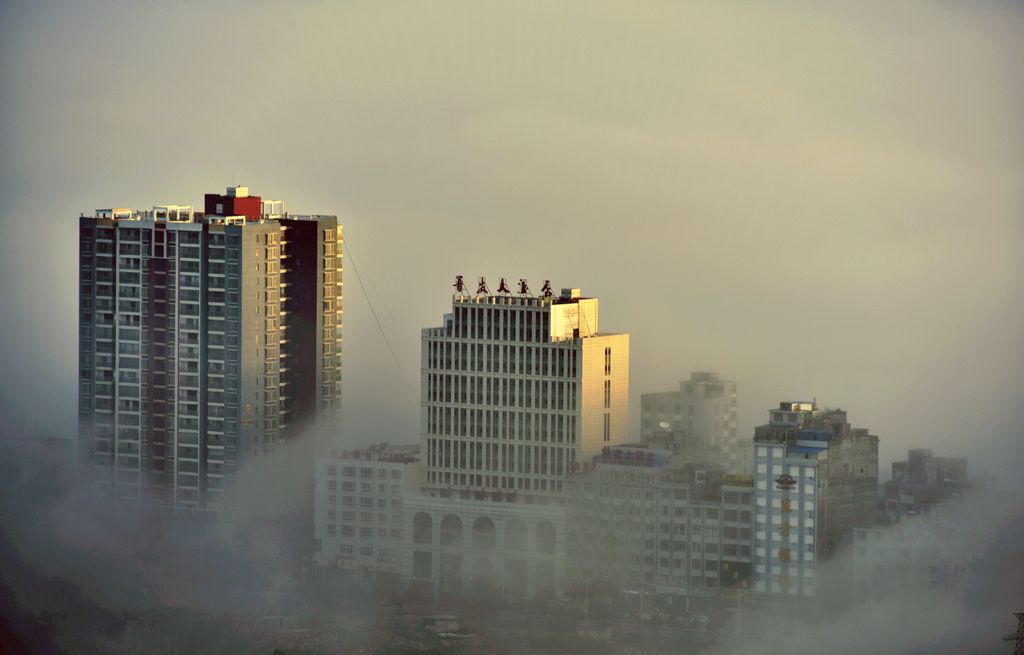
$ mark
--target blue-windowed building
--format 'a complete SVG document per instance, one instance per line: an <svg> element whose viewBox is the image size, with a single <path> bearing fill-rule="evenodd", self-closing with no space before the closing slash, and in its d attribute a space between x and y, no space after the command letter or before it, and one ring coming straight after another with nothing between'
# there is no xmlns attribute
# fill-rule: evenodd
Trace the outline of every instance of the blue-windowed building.
<svg viewBox="0 0 1024 655"><path fill-rule="evenodd" d="M814 402L782 402L778 409L770 410L770 423L755 429L754 494L754 592L764 594L812 597L818 586L818 564L852 539L853 528L870 523L877 504L878 438L864 429L851 429L844 411L836 409L819 410Z"/></svg>

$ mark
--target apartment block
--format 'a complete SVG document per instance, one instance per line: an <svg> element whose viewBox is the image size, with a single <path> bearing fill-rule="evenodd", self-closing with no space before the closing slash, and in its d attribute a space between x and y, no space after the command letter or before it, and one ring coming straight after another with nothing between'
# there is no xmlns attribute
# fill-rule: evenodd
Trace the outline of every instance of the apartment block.
<svg viewBox="0 0 1024 655"><path fill-rule="evenodd" d="M671 466L672 452L642 444L621 444L610 448L570 477L568 484L567 584L575 588L592 585L652 595L712 597L749 586L752 567L752 479L748 476L724 474L720 467Z"/></svg>
<svg viewBox="0 0 1024 655"><path fill-rule="evenodd" d="M326 439L336 434L341 403L342 229L334 216L300 216L283 213L282 202L249 195L247 187L230 187L225 194L206 194L206 212L196 212L191 205L155 205L151 210L105 209L79 218L79 449L83 470L93 491L101 497L183 510L221 509L233 477L247 458L270 454L281 442L311 431Z"/></svg>
<svg viewBox="0 0 1024 655"><path fill-rule="evenodd" d="M711 455L729 472L749 474L752 458L752 444L749 439L737 439L737 383L730 380L721 380L718 374L713 372L693 372L689 379L679 382L679 390L642 394L641 438L645 442L675 442L684 457L699 454L701 461L692 463L705 463Z"/></svg>
<svg viewBox="0 0 1024 655"><path fill-rule="evenodd" d="M323 449L316 459L314 506L315 545L313 559L318 566L365 573L399 573L403 538L403 497L422 485L419 446L390 447L386 443L364 450Z"/></svg>

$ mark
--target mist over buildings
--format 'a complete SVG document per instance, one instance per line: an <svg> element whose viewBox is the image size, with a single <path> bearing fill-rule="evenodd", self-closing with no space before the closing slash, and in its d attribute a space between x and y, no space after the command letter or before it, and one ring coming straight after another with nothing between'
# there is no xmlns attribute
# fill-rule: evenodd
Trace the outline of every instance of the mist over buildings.
<svg viewBox="0 0 1024 655"><path fill-rule="evenodd" d="M631 427L639 432L639 394L672 388L692 370L715 370L739 383L739 434L749 438L769 407L785 397L843 407L881 438L881 470L915 446L969 459L972 474L992 472L1006 497L984 525L994 533L978 599L1019 595L1024 541L1020 535L1024 426L1024 126L1024 4L1008 1L867 3L814 2L560 3L242 3L0 2L0 277L4 336L0 345L0 435L73 437L76 431L77 215L100 207L200 202L200 194L235 182L284 200L289 210L337 214L345 229L344 439L355 448L378 441L413 442L418 438L420 329L440 324L456 273L577 287L602 300L604 327L631 333ZM55 563L43 573L112 594L96 602L117 612L134 604L207 604L202 596L186 600L172 580L107 585L122 561L115 534L77 510L74 493L39 516L7 513L29 564ZM969 651L974 644L953 639L922 644L901 637L944 622L956 636L994 629L989 615L953 603L914 614L920 603L896 594L870 608L842 608L793 650L827 639L859 645L863 624L881 626L902 609L906 633L878 633L919 652ZM239 497L289 508L302 495L302 478L270 474L287 453L242 471ZM288 539L255 545L254 560L290 562ZM396 364L369 309L367 294L401 365Z"/></svg>

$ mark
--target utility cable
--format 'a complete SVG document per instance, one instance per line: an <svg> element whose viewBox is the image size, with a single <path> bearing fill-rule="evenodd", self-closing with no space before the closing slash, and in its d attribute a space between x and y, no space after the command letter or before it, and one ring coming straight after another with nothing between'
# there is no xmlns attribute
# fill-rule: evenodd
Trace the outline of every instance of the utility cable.
<svg viewBox="0 0 1024 655"><path fill-rule="evenodd" d="M365 298L382 337L390 353L403 377L405 376L404 370L386 334L375 310L372 302L360 276L351 251L350 239L346 237L343 242L344 248L352 267L354 273Z"/></svg>

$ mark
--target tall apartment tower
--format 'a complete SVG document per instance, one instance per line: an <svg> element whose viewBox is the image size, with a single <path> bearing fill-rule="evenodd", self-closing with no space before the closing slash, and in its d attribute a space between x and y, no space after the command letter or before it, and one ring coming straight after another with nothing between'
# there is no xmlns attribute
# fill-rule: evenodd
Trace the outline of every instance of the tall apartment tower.
<svg viewBox="0 0 1024 655"><path fill-rule="evenodd" d="M559 296L495 295L456 295L441 327L422 330L421 434L424 445L427 488L469 490L487 494L515 494L523 500L544 503L564 491L565 477L577 462L587 461L606 446L625 441L628 432L629 334L604 334L599 331L598 299L581 297L579 289L563 289Z"/></svg>
<svg viewBox="0 0 1024 655"><path fill-rule="evenodd" d="M282 203L249 195L246 187L230 187L225 194L207 194L202 214L185 205L156 206L152 210L106 209L80 218L79 363L79 453L93 489L101 497L180 509L219 509L236 471L246 458L269 454L281 442L312 430L325 437L336 434L341 403L342 229L334 216L293 216L282 212Z"/></svg>
<svg viewBox="0 0 1024 655"><path fill-rule="evenodd" d="M852 541L854 528L872 523L877 504L878 438L865 429L851 428L845 411L834 409L818 410L814 402L784 402L770 412L770 422L755 429L754 445L755 449L754 496L755 511L754 592L795 596L814 596L819 587L818 562L832 555L839 546Z"/></svg>
<svg viewBox="0 0 1024 655"><path fill-rule="evenodd" d="M680 381L678 391L642 394L642 428L641 435L644 442L660 441L662 434L671 433L688 440L697 440L706 448L717 451L719 462L727 471L735 473L750 473L752 450L750 439L738 440L737 435L737 386L735 381L720 379L718 374L713 372L693 372L688 380Z"/></svg>

